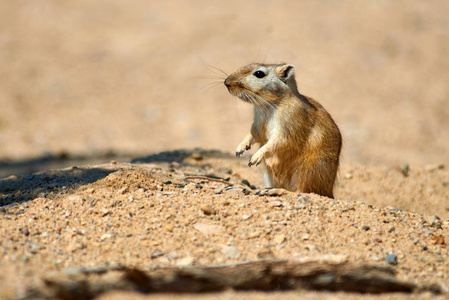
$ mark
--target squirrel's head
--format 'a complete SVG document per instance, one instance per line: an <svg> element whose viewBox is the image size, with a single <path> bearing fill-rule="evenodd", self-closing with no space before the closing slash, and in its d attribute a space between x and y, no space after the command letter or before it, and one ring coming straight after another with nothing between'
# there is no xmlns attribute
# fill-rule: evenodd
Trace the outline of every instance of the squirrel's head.
<svg viewBox="0 0 449 300"><path fill-rule="evenodd" d="M284 97L289 97L298 93L294 74L295 70L295 66L288 64L250 64L241 68L226 78L224 83L232 95L236 96L245 101L257 105L263 105L268 103L271 104L281 101Z"/></svg>

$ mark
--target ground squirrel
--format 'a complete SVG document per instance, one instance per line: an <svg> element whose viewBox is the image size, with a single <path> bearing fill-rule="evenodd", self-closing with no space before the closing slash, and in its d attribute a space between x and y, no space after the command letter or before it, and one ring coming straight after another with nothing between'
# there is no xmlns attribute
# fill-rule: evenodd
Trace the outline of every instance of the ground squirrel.
<svg viewBox="0 0 449 300"><path fill-rule="evenodd" d="M231 94L254 105L254 119L250 132L239 145L236 150L237 158L256 143L260 143L260 149L251 157L248 166L257 165L263 162L265 166L264 181L267 188L281 188L292 192L313 193L333 198L333 188L337 173L342 142L340 131L328 112L316 101L299 93L297 87L295 77L295 66L288 64L259 64L255 63L244 66L226 78L224 83Z"/></svg>

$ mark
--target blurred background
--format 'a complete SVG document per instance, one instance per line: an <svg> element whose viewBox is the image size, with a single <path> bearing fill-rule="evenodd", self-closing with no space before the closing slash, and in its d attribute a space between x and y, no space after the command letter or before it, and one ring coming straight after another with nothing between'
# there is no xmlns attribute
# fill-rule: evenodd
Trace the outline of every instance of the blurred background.
<svg viewBox="0 0 449 300"><path fill-rule="evenodd" d="M31 1L0 1L0 162L11 167L11 162L24 164L48 155L97 157L111 153L127 156L138 156L168 150L199 147L232 152L249 129L252 119L252 108L229 94L222 83L226 75L251 62L287 62L295 65L300 92L316 99L326 107L340 127L344 138L343 161L369 165L418 164L449 163L449 1L214 1L135 1L101 0Z"/></svg>

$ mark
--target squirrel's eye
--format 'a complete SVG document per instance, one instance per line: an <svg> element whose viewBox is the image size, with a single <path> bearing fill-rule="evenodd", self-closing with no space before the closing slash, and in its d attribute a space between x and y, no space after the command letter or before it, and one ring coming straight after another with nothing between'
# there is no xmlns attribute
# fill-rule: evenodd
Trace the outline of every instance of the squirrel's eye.
<svg viewBox="0 0 449 300"><path fill-rule="evenodd" d="M262 78L266 76L267 75L263 72L259 70L257 71L253 74L253 75L258 78Z"/></svg>

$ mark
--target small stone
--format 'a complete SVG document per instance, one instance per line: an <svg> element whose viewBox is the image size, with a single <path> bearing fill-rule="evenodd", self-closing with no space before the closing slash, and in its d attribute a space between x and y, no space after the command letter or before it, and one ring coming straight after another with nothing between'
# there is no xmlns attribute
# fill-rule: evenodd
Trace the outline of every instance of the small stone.
<svg viewBox="0 0 449 300"><path fill-rule="evenodd" d="M445 244L445 240L443 236L439 235L441 236L431 236L431 238L435 244L443 245Z"/></svg>
<svg viewBox="0 0 449 300"><path fill-rule="evenodd" d="M193 153L192 156L192 158L198 161L202 160L203 158L203 156L199 153Z"/></svg>
<svg viewBox="0 0 449 300"><path fill-rule="evenodd" d="M286 239L285 235L283 234L279 235L278 235L274 238L274 242L277 244L282 244Z"/></svg>
<svg viewBox="0 0 449 300"><path fill-rule="evenodd" d="M223 191L226 195L235 199L239 199L241 197L246 196L245 192L242 191L244 190L240 188L236 188L234 187L230 186L223 189Z"/></svg>
<svg viewBox="0 0 449 300"><path fill-rule="evenodd" d="M89 188L85 190L86 193L93 194L95 191L95 189L93 188Z"/></svg>
<svg viewBox="0 0 449 300"><path fill-rule="evenodd" d="M171 232L173 232L174 228L175 227L171 224L169 224L165 226L166 231Z"/></svg>
<svg viewBox="0 0 449 300"><path fill-rule="evenodd" d="M123 187L120 189L119 189L117 193L120 194L124 194L128 192L129 190L130 189L126 186L124 187Z"/></svg>
<svg viewBox="0 0 449 300"><path fill-rule="evenodd" d="M395 229L396 228L392 227L388 230L389 233L390 231L390 233L395 231Z"/></svg>
<svg viewBox="0 0 449 300"><path fill-rule="evenodd" d="M110 163L111 164L115 165L116 164L118 163L114 160L111 160Z"/></svg>
<svg viewBox="0 0 449 300"><path fill-rule="evenodd" d="M260 259L271 259L275 258L275 257L274 253L270 250L265 250L267 251L264 251L257 253L257 258Z"/></svg>
<svg viewBox="0 0 449 300"><path fill-rule="evenodd" d="M82 196L76 194L68 196L67 200L75 202L77 201L80 202L83 200Z"/></svg>
<svg viewBox="0 0 449 300"><path fill-rule="evenodd" d="M22 228L21 227L20 232L26 236L29 236L30 233L28 229L26 228Z"/></svg>
<svg viewBox="0 0 449 300"><path fill-rule="evenodd" d="M241 253L239 249L233 246L221 246L223 247L221 251L227 258L232 259L236 259L240 257Z"/></svg>
<svg viewBox="0 0 449 300"><path fill-rule="evenodd" d="M242 219L243 217L243 220L247 220L251 218L251 215L243 215Z"/></svg>
<svg viewBox="0 0 449 300"><path fill-rule="evenodd" d="M183 189L185 191L191 191L195 189L196 188L196 184L194 182L190 182L184 186Z"/></svg>
<svg viewBox="0 0 449 300"><path fill-rule="evenodd" d="M216 188L214 192L216 194L221 194L223 190L222 188Z"/></svg>
<svg viewBox="0 0 449 300"><path fill-rule="evenodd" d="M441 218L435 215L431 217L429 221L429 225L432 227L437 228L441 228L442 224Z"/></svg>
<svg viewBox="0 0 449 300"><path fill-rule="evenodd" d="M155 252L151 254L151 259L154 259L162 256L165 254L162 252Z"/></svg>
<svg viewBox="0 0 449 300"><path fill-rule="evenodd" d="M295 205L295 209L304 209L307 207L302 203L298 203Z"/></svg>
<svg viewBox="0 0 449 300"><path fill-rule="evenodd" d="M370 228L370 226L365 226L367 225L363 226L362 228L364 231L368 231Z"/></svg>
<svg viewBox="0 0 449 300"><path fill-rule="evenodd" d="M389 254L384 258L384 261L388 263L393 265L397 265L398 263L397 256L393 253Z"/></svg>
<svg viewBox="0 0 449 300"><path fill-rule="evenodd" d="M66 252L75 252L77 249L78 248L76 244L70 244L66 247L65 251L66 249Z"/></svg>
<svg viewBox="0 0 449 300"><path fill-rule="evenodd" d="M400 169L400 170L404 177L407 177L409 174L410 168L408 164L409 163L406 163L402 165Z"/></svg>
<svg viewBox="0 0 449 300"><path fill-rule="evenodd" d="M253 193L249 190L245 188L243 188L242 191L244 195L249 195Z"/></svg>
<svg viewBox="0 0 449 300"><path fill-rule="evenodd" d="M168 260L170 261L175 260L179 258L179 255L177 253L171 252L173 253L169 253L167 256Z"/></svg>
<svg viewBox="0 0 449 300"><path fill-rule="evenodd" d="M311 251L318 251L318 247L316 245L312 244L305 244L303 245L304 249Z"/></svg>
<svg viewBox="0 0 449 300"><path fill-rule="evenodd" d="M218 225L199 223L198 223L193 226L193 227L200 232L206 235L217 234L221 233L223 230L224 229L220 226Z"/></svg>
<svg viewBox="0 0 449 300"><path fill-rule="evenodd" d="M101 240L110 239L112 236L112 234L108 234L110 233L107 234L103 234L100 238Z"/></svg>
<svg viewBox="0 0 449 300"><path fill-rule="evenodd" d="M29 240L27 243L30 248L30 249L35 250L41 249L40 248L39 244L33 242L29 242Z"/></svg>
<svg viewBox="0 0 449 300"><path fill-rule="evenodd" d="M111 212L111 211L107 209L102 209L101 211L102 217L104 217L112 213Z"/></svg>
<svg viewBox="0 0 449 300"><path fill-rule="evenodd" d="M190 257L181 258L183 259L178 259L176 264L180 266L188 266L193 264L194 260L194 258L189 256Z"/></svg>
<svg viewBox="0 0 449 300"><path fill-rule="evenodd" d="M201 211L206 215L211 215L216 214L216 210L211 206L209 205L205 205L201 207Z"/></svg>
<svg viewBox="0 0 449 300"><path fill-rule="evenodd" d="M271 201L270 204L272 207L281 207L282 205L282 201L278 200L273 200L275 201Z"/></svg>
<svg viewBox="0 0 449 300"><path fill-rule="evenodd" d="M181 168L182 166L182 164L180 162L174 161L170 163L170 167L175 168Z"/></svg>
<svg viewBox="0 0 449 300"><path fill-rule="evenodd" d="M255 231L250 233L249 232L248 237L249 239L256 238L260 236L261 234L261 232L259 231Z"/></svg>
<svg viewBox="0 0 449 300"><path fill-rule="evenodd" d="M353 177L354 176L350 173L346 173L344 177L346 179L352 179Z"/></svg>
<svg viewBox="0 0 449 300"><path fill-rule="evenodd" d="M307 203L311 203L313 202L309 197L308 195L302 196L301 194L298 198L298 202Z"/></svg>
<svg viewBox="0 0 449 300"><path fill-rule="evenodd" d="M435 164L433 165L426 165L425 168L426 171L431 172L442 169L444 169L445 165L443 164Z"/></svg>
<svg viewBox="0 0 449 300"><path fill-rule="evenodd" d="M64 270L64 272L65 274L70 275L76 275L81 274L84 270L83 268L73 267L69 267Z"/></svg>

